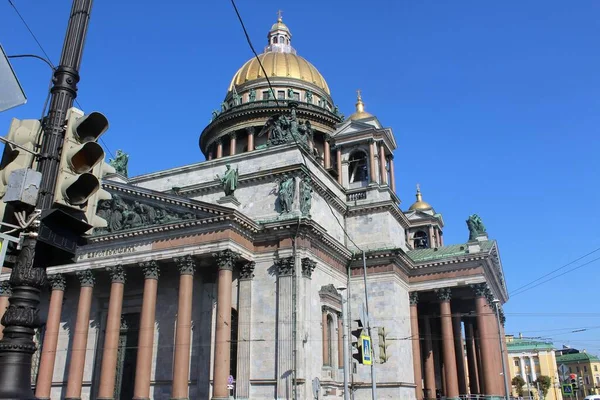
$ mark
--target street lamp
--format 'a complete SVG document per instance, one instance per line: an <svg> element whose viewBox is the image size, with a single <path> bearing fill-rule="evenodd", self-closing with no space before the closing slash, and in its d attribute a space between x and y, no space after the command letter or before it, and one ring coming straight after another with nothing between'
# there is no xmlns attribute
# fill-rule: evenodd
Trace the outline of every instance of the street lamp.
<svg viewBox="0 0 600 400"><path fill-rule="evenodd" d="M343 347L343 362L344 374L343 378L344 396L344 400L350 400L349 389L349 374L348 351L348 346L347 331L348 333L346 314L346 307L348 307L348 299L344 300L344 296L342 294L342 319L343 339L342 343ZM340 292L343 292L348 289L345 287L339 287L336 289Z"/></svg>
<svg viewBox="0 0 600 400"><path fill-rule="evenodd" d="M491 301L495 306L495 311L497 322L497 326L499 341L501 359L502 367L502 371L504 376L505 394L506 400L510 400L510 395L508 379L504 354L503 342L501 334L501 329L499 312L500 300L495 299Z"/></svg>

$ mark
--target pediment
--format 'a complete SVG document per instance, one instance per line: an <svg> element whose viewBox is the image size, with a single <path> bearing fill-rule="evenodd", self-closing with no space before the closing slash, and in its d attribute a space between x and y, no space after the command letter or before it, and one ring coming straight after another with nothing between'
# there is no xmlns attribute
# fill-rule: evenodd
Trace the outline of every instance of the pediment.
<svg viewBox="0 0 600 400"><path fill-rule="evenodd" d="M108 222L108 227L96 229L92 236L98 236L142 229L181 222L207 219L234 213L233 209L212 204L198 201L175 195L168 194L113 181L104 181L103 188L111 194L112 198L108 200L103 200L98 203L97 215Z"/></svg>
<svg viewBox="0 0 600 400"><path fill-rule="evenodd" d="M360 121L347 120L343 123L337 126L336 131L331 136L336 137L350 135L357 132L363 132L367 130L371 130L381 128L381 126L378 126L364 122Z"/></svg>

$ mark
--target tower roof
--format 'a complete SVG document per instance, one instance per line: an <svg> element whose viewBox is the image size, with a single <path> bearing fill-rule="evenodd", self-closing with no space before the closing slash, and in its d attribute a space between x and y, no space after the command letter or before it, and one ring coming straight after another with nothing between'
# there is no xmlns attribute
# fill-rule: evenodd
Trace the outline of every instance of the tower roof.
<svg viewBox="0 0 600 400"><path fill-rule="evenodd" d="M433 208L430 204L422 200L422 195L420 190L420 186L421 185L417 184L416 201L416 202L411 205L409 209L410 211L416 210L425 211L432 210Z"/></svg>
<svg viewBox="0 0 600 400"><path fill-rule="evenodd" d="M373 117L373 115L365 111L365 106L362 100L361 94L361 90L357 90L357 101L355 105L356 107L356 111L351 115L349 117L350 120L358 120Z"/></svg>

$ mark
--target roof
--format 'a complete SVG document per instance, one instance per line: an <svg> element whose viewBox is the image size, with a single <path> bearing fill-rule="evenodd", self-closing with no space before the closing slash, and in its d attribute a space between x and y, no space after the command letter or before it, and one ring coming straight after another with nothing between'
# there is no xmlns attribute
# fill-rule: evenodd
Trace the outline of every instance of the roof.
<svg viewBox="0 0 600 400"><path fill-rule="evenodd" d="M508 352L534 351L545 350L553 350L554 348L553 343L551 342L537 341L529 339L522 339L516 338L506 344Z"/></svg>
<svg viewBox="0 0 600 400"><path fill-rule="evenodd" d="M567 354L556 357L557 363L567 363L581 361L585 361L600 362L600 360L597 356L586 353L573 353L571 354Z"/></svg>
<svg viewBox="0 0 600 400"><path fill-rule="evenodd" d="M411 250L406 253L414 262L422 262L465 255L470 254L468 250L468 244L457 244L455 245L451 245L434 248L421 249ZM481 248L481 252L487 252L493 247L495 240L486 240L478 242Z"/></svg>

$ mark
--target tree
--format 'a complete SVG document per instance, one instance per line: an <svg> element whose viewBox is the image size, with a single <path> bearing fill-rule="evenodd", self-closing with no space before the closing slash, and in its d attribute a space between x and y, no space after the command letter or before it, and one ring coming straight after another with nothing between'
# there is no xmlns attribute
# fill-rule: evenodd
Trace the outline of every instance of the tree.
<svg viewBox="0 0 600 400"><path fill-rule="evenodd" d="M523 396L523 386L524 386L526 382L524 380L521 376L518 375L514 377L511 382L514 387L516 388L517 394L519 397Z"/></svg>
<svg viewBox="0 0 600 400"><path fill-rule="evenodd" d="M551 380L550 376L540 375L535 382L538 386L541 393L541 398L545 398L551 386Z"/></svg>

